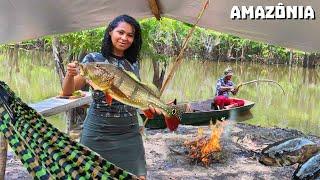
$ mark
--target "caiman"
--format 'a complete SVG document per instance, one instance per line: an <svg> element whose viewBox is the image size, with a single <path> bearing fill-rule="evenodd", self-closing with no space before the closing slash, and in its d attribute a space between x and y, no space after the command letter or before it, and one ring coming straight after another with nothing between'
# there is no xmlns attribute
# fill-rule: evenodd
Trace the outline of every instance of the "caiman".
<svg viewBox="0 0 320 180"><path fill-rule="evenodd" d="M293 175L293 179L295 180L310 179L315 179L319 180L320 178L320 153L317 154L313 156L304 163L299 165L299 166L296 170Z"/></svg>
<svg viewBox="0 0 320 180"><path fill-rule="evenodd" d="M106 100L111 106L112 98L123 103L140 109L144 112L145 116L149 119L153 119L153 115L154 114L150 113L149 106L161 109L164 116L167 127L172 131L176 130L180 122L180 118L182 111L181 109L174 105L169 105L160 100L159 96L159 92L154 88L142 82L131 72L126 71L112 64L96 62L86 63L85 64L79 63L78 64L80 68L80 73L85 79L89 80L93 83L95 87L102 91L106 94Z"/></svg>
<svg viewBox="0 0 320 180"><path fill-rule="evenodd" d="M262 163L269 166L286 166L291 165L297 163L302 163L318 152L319 152L320 148L320 146L319 146L313 142L305 138L299 137L301 138L286 139L272 144L267 146L266 148L262 150L260 159L258 160Z"/></svg>

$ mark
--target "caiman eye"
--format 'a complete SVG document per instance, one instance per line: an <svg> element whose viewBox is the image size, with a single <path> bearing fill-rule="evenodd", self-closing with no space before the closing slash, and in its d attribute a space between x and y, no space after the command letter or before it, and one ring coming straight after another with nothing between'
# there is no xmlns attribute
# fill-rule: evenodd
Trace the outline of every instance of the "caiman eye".
<svg viewBox="0 0 320 180"><path fill-rule="evenodd" d="M177 114L176 113L176 109L173 109L172 112L173 115Z"/></svg>
<svg viewBox="0 0 320 180"><path fill-rule="evenodd" d="M96 67L100 67L100 64L96 64Z"/></svg>

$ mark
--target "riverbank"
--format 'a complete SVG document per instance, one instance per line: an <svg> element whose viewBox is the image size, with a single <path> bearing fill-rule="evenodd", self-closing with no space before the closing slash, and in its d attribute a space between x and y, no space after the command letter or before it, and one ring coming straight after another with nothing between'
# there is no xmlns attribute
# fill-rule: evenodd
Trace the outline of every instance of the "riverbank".
<svg viewBox="0 0 320 180"><path fill-rule="evenodd" d="M199 179L280 179L290 179L297 165L282 167L271 167L265 166L259 163L257 157L260 151L269 144L288 138L295 137L305 137L319 144L320 144L320 138L315 136L308 136L299 131L291 129L275 128L267 128L240 123L225 128L225 132L221 140L222 149L225 155L225 159L219 163L213 163L208 167L204 167L198 164L191 163L190 159L185 154L175 151L174 148L181 147L182 143L187 140L192 140L197 137L198 127L190 126L180 126L175 133L169 132L166 130L147 130L144 139L147 163L148 175L148 179ZM16 157L9 151L8 156L6 175L6 179L10 180L17 179L27 180L32 179ZM211 131L209 127L203 125L204 135L210 135Z"/></svg>

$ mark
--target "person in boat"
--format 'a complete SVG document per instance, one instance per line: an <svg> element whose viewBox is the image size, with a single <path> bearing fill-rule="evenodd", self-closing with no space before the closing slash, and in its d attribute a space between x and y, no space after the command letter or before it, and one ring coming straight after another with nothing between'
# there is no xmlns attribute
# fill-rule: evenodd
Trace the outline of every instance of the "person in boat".
<svg viewBox="0 0 320 180"><path fill-rule="evenodd" d="M236 98L231 98L229 97L229 93L233 94L231 95L236 95L238 91L231 79L232 79L233 73L232 69L229 67L224 70L224 76L219 79L218 80L216 84L216 92L213 104L216 110L217 109L229 109L235 107L243 106L244 104L244 100Z"/></svg>
<svg viewBox="0 0 320 180"><path fill-rule="evenodd" d="M83 126L80 142L102 156L102 157L120 167L138 176L143 180L146 176L146 166L145 153L142 138L139 132L138 114L136 108L123 104L118 101L114 100L111 105L107 104L105 95L102 91L94 90L94 85L86 81L83 77L79 75L77 67L75 63L69 63L67 66L67 74L63 82L63 95L70 95L76 90L81 89L87 85L93 86L93 91L92 93L93 101L90 106L85 120ZM141 31L140 26L135 19L127 15L122 15L117 17L110 23L105 32L104 38L102 42L101 53L90 53L85 56L81 63L96 62L102 62L111 63L127 71L131 71L139 78L139 71L138 58L142 43ZM161 110L150 107L150 111L154 113L161 114Z"/></svg>

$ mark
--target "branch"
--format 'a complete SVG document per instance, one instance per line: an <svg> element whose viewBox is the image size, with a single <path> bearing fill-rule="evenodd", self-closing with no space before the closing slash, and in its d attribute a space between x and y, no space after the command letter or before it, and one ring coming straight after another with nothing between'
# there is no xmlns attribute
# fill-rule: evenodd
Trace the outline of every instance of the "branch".
<svg viewBox="0 0 320 180"><path fill-rule="evenodd" d="M195 28L203 14L205 10L208 6L209 4L209 0L206 0L206 1L202 9L197 17L197 19L195 23L191 29L190 30L184 41L181 49L179 54L175 60L173 65L168 75L168 76L164 82L162 87L160 91L160 97L163 93L163 92L168 85L170 80L172 79L175 73L179 66L182 62L182 57L185 50L188 42L191 36L195 29Z"/></svg>

